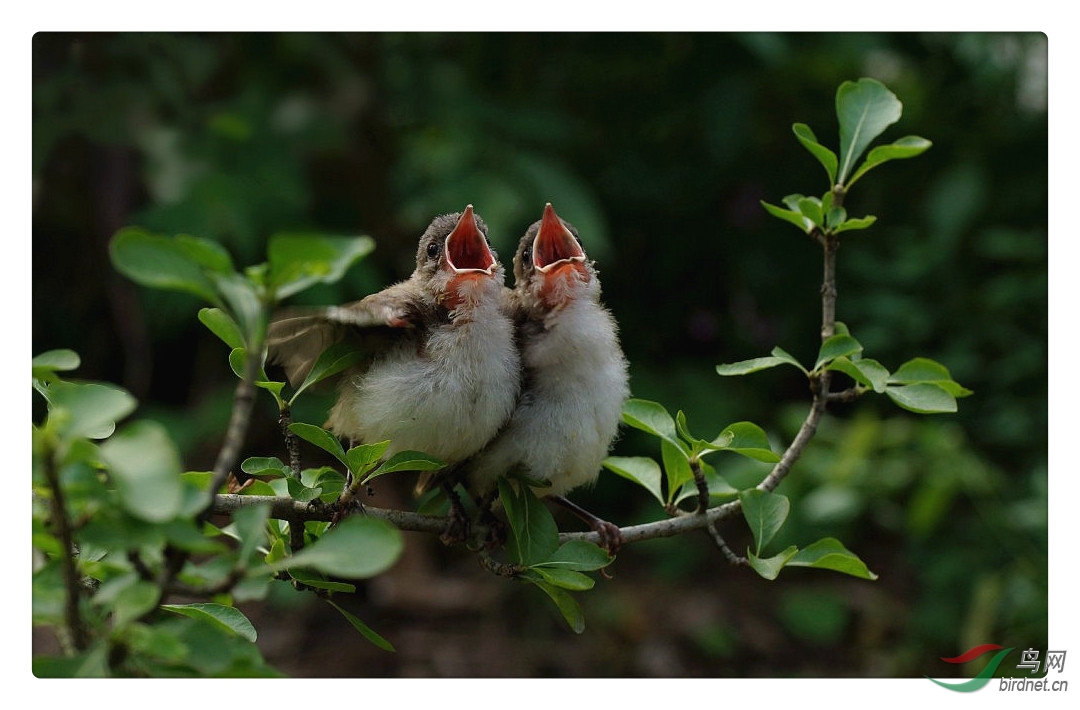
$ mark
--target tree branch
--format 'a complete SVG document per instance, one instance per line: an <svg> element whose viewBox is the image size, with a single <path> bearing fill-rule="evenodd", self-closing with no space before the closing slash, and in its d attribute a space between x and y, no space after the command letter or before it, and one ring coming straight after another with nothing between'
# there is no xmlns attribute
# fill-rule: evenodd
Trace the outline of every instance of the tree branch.
<svg viewBox="0 0 1080 710"><path fill-rule="evenodd" d="M251 344L246 353L243 377L236 388L230 420L223 443L216 460L210 491L220 490L233 470L246 436L255 397L255 378L258 373L263 346L261 339L255 338L256 342ZM159 577L158 585L162 593L158 603L163 604L174 586L174 582L190 554L169 544L164 551L164 564ZM201 526L209 517L216 501L212 497L210 502L195 518L196 525Z"/></svg>
<svg viewBox="0 0 1080 710"><path fill-rule="evenodd" d="M88 644L87 631L82 621L79 611L80 583L75 562L76 551L71 526L67 514L63 489L60 483L52 452L46 452L43 461L44 474L51 492L50 500L51 520L60 542L61 552L60 566L65 589L64 610L65 621L71 644L76 651L84 651Z"/></svg>
<svg viewBox="0 0 1080 710"><path fill-rule="evenodd" d="M299 451L298 438L289 427L292 422L291 409L288 405L284 405L279 414L279 426L282 432L288 455L290 469L294 477L299 479L302 471L301 462Z"/></svg>
<svg viewBox="0 0 1080 710"><path fill-rule="evenodd" d="M231 416L226 435L215 462L213 479L209 490L214 491L220 490L234 467L245 438L254 402L255 389L254 381L258 371L263 346L260 341L248 349L246 354L243 377L236 388ZM209 514L212 506L212 501L196 520L200 524L205 521Z"/></svg>

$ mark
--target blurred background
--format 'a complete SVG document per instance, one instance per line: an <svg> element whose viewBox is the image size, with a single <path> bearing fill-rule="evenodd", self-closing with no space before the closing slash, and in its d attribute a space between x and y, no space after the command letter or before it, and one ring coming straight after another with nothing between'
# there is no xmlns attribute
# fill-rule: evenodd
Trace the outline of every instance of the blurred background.
<svg viewBox="0 0 1080 710"><path fill-rule="evenodd" d="M290 676L561 676L944 677L959 671L939 661L981 643L1047 649L1047 39L1043 34L621 34L38 34L33 38L33 351L71 347L83 357L78 377L119 382L142 402L138 415L166 423L192 470L209 470L226 424L234 382L224 346L197 322L195 298L138 288L111 269L106 244L125 225L217 239L244 265L261 262L271 233L298 230L374 236L378 249L338 284L306 291L296 302L335 303L357 299L410 273L417 238L433 215L475 204L504 260L547 201L579 228L621 329L634 395L686 412L693 433L710 439L732 421L752 420L768 430L778 451L790 441L809 405L804 378L785 367L740 378L718 378L714 365L764 355L775 345L811 361L820 340L820 248L799 231L766 215L759 202L828 190L821 166L795 141L790 124L805 121L825 145L837 148L834 93L841 82L867 76L882 80L904 103L904 115L883 140L915 133L934 142L927 154L878 168L856 185L845 203L851 216L877 215L877 225L847 238L840 252L838 314L873 357L893 370L914 355L935 358L974 393L955 415L919 417L872 396L836 408L780 490L792 498L792 515L774 548L837 536L881 577L873 583L822 571L788 568L775 583L729 565L704 533L635 544L623 549L611 578L581 596L587 631L575 636L538 589L490 576L464 551L444 548L431 536L407 534L407 553L395 569L341 602L398 647L391 655L365 642L326 603L288 590L243 608L260 631L259 646L268 661ZM642 490L606 472L595 488L575 495L585 507L624 526L664 516ZM245 455L284 455L268 396L260 401ZM765 472L756 464L715 457L718 470L737 485L753 485ZM628 429L613 453L660 456L655 441ZM408 482L379 491L374 505L409 506ZM321 424L329 401L311 397L295 418ZM745 525L731 520L722 530L736 550L746 548Z"/></svg>

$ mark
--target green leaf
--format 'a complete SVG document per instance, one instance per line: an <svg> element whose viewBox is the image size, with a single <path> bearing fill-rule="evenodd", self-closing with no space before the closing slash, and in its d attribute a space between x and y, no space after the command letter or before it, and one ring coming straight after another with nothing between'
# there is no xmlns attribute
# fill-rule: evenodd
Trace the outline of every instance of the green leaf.
<svg viewBox="0 0 1080 710"><path fill-rule="evenodd" d="M97 383L77 383L58 381L48 386L46 395L49 402L49 425L54 426L61 439L68 441L81 437L104 438L112 434L116 422L131 413L136 408L137 402L128 392L116 386Z"/></svg>
<svg viewBox="0 0 1080 710"><path fill-rule="evenodd" d="M230 273L234 271L232 260L227 250L220 244L212 240L179 233L173 240L178 247L193 261L208 271L222 273Z"/></svg>
<svg viewBox="0 0 1080 710"><path fill-rule="evenodd" d="M662 493L661 485L662 473L659 465L652 458L644 457L609 457L603 461L603 466L614 473L643 487L651 493L662 506L665 502Z"/></svg>
<svg viewBox="0 0 1080 710"><path fill-rule="evenodd" d="M241 470L246 473L253 476L264 476L268 475L276 477L287 477L291 475L291 469L279 459L276 457L251 457L242 461Z"/></svg>
<svg viewBox="0 0 1080 710"><path fill-rule="evenodd" d="M843 355L830 363L826 369L843 372L860 384L878 393L883 393L889 377L889 371L877 361L872 359L864 358L853 361Z"/></svg>
<svg viewBox="0 0 1080 710"><path fill-rule="evenodd" d="M111 240L109 248L112 261L117 270L138 284L154 288L184 291L194 294L216 305L220 305L220 301L211 281L205 272L201 260L207 256L187 242L149 233L138 227L128 227L117 232Z"/></svg>
<svg viewBox="0 0 1080 710"><path fill-rule="evenodd" d="M329 531L313 544L286 558L270 565L270 571L274 572L297 567L309 567L326 574L351 579L370 578L387 570L399 557L403 548L403 538L399 530L383 520L357 516L350 516Z"/></svg>
<svg viewBox="0 0 1080 710"><path fill-rule="evenodd" d="M272 543L269 551L264 558L264 562L268 565L273 565L286 558L286 550L284 541L280 538L275 538Z"/></svg>
<svg viewBox="0 0 1080 710"><path fill-rule="evenodd" d="M370 253L374 248L374 241L369 237L335 237L300 234L275 234L270 239L268 247L269 276L268 283L273 288L278 301L318 283L333 283L340 279L354 262Z"/></svg>
<svg viewBox="0 0 1080 710"><path fill-rule="evenodd" d="M724 376L734 376L743 375L778 366L786 363L783 359L775 357L760 357L734 363L728 363L717 365L716 370L719 375Z"/></svg>
<svg viewBox="0 0 1080 710"><path fill-rule="evenodd" d="M559 568L578 571L593 571L608 566L614 559L606 551L595 544L584 540L570 540L560 546L548 560L535 564L532 568Z"/></svg>
<svg viewBox="0 0 1080 710"><path fill-rule="evenodd" d="M770 492L757 489L749 489L740 492L739 496L744 516L753 534L755 541L755 549L758 554L767 546L786 519L790 510L790 502L785 496Z"/></svg>
<svg viewBox="0 0 1080 710"><path fill-rule="evenodd" d="M270 392L276 401L279 411L285 408L284 402L281 396L281 392L284 387L284 382L264 381L254 381L254 385Z"/></svg>
<svg viewBox="0 0 1080 710"><path fill-rule="evenodd" d="M738 496L739 491L728 483L707 461L702 460L700 464L708 489L710 505L730 500ZM699 494L695 481L687 481L674 499L673 504L677 506L690 497L696 499Z"/></svg>
<svg viewBox="0 0 1080 710"><path fill-rule="evenodd" d="M543 581L556 587L573 591L585 591L592 588L595 583L593 579L579 572L570 569L556 568L532 567L528 573L538 575Z"/></svg>
<svg viewBox="0 0 1080 710"><path fill-rule="evenodd" d="M214 334L218 337L228 346L233 349L244 348L245 343L239 327L233 318L219 308L202 308L198 313L199 320Z"/></svg>
<svg viewBox="0 0 1080 710"><path fill-rule="evenodd" d="M310 502L320 497L322 493L322 489L317 487L308 487L295 477L286 477L286 486L290 496L295 500L301 502Z"/></svg>
<svg viewBox="0 0 1080 710"><path fill-rule="evenodd" d="M563 617L575 633L579 634L583 632L585 627L584 617L579 604L568 592L561 588L540 580L530 579L530 581L545 592L555 603Z"/></svg>
<svg viewBox="0 0 1080 710"><path fill-rule="evenodd" d="M886 128L900 119L902 112L902 104L891 91L880 82L869 78L861 78L857 82L845 81L838 89L836 97L836 108L840 130L840 160L837 183L844 184L855 163L870 143L883 133Z"/></svg>
<svg viewBox="0 0 1080 710"><path fill-rule="evenodd" d="M230 352L229 359L230 367L237 377L243 379L246 364L247 352L245 348L235 348ZM257 385L261 382L269 380L261 364L260 363L255 375L255 381Z"/></svg>
<svg viewBox="0 0 1080 710"><path fill-rule="evenodd" d="M499 493L510 528L507 544L507 552L516 563L527 566L548 561L559 547L557 526L550 512L526 484L515 487L505 479L499 479L498 484Z"/></svg>
<svg viewBox="0 0 1080 710"><path fill-rule="evenodd" d="M780 456L771 450L767 435L763 429L754 423L745 421L731 424L722 431L712 443L718 449L727 450L757 460L770 463L774 463L780 460Z"/></svg>
<svg viewBox="0 0 1080 710"><path fill-rule="evenodd" d="M769 214L777 218L790 223L797 227L805 233L809 233L813 229L813 224L808 220L797 210L786 210L777 206L773 205L762 200L761 204Z"/></svg>
<svg viewBox="0 0 1080 710"><path fill-rule="evenodd" d="M446 463L435 457L416 451L406 450L395 454L382 464L364 480L369 481L374 478L389 473L403 471L411 471L415 472L439 470L445 467Z"/></svg>
<svg viewBox="0 0 1080 710"><path fill-rule="evenodd" d="M336 436L320 427L306 423L296 422L289 425L289 430L306 441L328 452L348 467L348 461L342 445Z"/></svg>
<svg viewBox="0 0 1080 710"><path fill-rule="evenodd" d="M862 351L863 347L855 338L846 334L837 333L827 339L822 343L815 366L815 370L819 369L824 365L840 357L848 357Z"/></svg>
<svg viewBox="0 0 1080 710"><path fill-rule="evenodd" d="M356 592L356 585L348 583L327 580L324 575L314 573L309 570L301 568L295 568L288 571L289 576L293 579L307 586L317 589L324 589L333 592L339 592L351 594Z"/></svg>
<svg viewBox="0 0 1080 710"><path fill-rule="evenodd" d="M364 353L349 343L342 341L332 345L321 353L304 380L290 399L290 403L295 401L300 394L309 387L356 364L364 357Z"/></svg>
<svg viewBox="0 0 1080 710"><path fill-rule="evenodd" d="M269 517L270 505L244 506L233 513L233 530L237 538L242 542L238 553L238 558L242 564L246 564L259 546L268 543L265 525Z"/></svg>
<svg viewBox="0 0 1080 710"><path fill-rule="evenodd" d="M266 482L259 480L250 480L241 491L241 495L258 496L275 496L279 494L275 489Z"/></svg>
<svg viewBox="0 0 1080 710"><path fill-rule="evenodd" d="M799 141L822 165L826 171L831 185L835 184L838 161L836 154L831 150L820 144L814 133L808 125L801 123L795 123L792 127L794 133Z"/></svg>
<svg viewBox="0 0 1080 710"><path fill-rule="evenodd" d="M33 377L39 379L51 379L51 375L57 371L69 371L77 369L80 364L80 358L75 351L68 349L54 349L35 356L32 361Z"/></svg>
<svg viewBox="0 0 1080 710"><path fill-rule="evenodd" d="M396 649L385 639L365 624L357 617L344 609L332 601L327 600L330 605L341 613L358 632L374 645L388 652L396 652Z"/></svg>
<svg viewBox="0 0 1080 710"><path fill-rule="evenodd" d="M90 647L88 651L68 657L35 657L32 661L32 674L37 678L101 678L110 676L108 662L110 646L103 640Z"/></svg>
<svg viewBox="0 0 1080 710"><path fill-rule="evenodd" d="M665 439L661 439L661 446L662 461L667 480L667 488L670 499L684 483L694 478L687 454L683 449L671 443Z"/></svg>
<svg viewBox="0 0 1080 710"><path fill-rule="evenodd" d="M213 603L193 603L191 604L166 604L161 606L162 609L184 616L208 623L220 629L236 635L252 643L257 640L257 633L254 627L244 614L234 607Z"/></svg>
<svg viewBox="0 0 1080 710"><path fill-rule="evenodd" d="M889 384L911 384L928 383L937 385L955 397L965 397L973 393L972 391L956 383L946 367L933 360L919 357L905 362L888 380Z"/></svg>
<svg viewBox="0 0 1080 710"><path fill-rule="evenodd" d="M722 376L730 376L743 375L782 365L791 365L806 373L806 369L791 355L779 347L775 347L769 357L762 357L730 364L722 364L717 366L717 373Z"/></svg>
<svg viewBox="0 0 1080 710"><path fill-rule="evenodd" d="M183 507L184 495L180 476L182 469L179 455L164 426L152 421L139 421L127 426L100 446L101 457L109 466L109 474L116 486L122 506L133 516L148 522L162 522L174 518Z"/></svg>
<svg viewBox="0 0 1080 710"><path fill-rule="evenodd" d="M323 502L330 503L335 501L340 497L345 485L345 477L339 472L335 470L331 470L333 475L325 474L319 477L318 482L313 486L322 490L320 497Z"/></svg>
<svg viewBox="0 0 1080 710"><path fill-rule="evenodd" d="M797 368L806 373L807 371L799 361L792 355L778 346L773 348L770 354L773 357L781 359L784 363L789 364Z"/></svg>
<svg viewBox="0 0 1080 710"><path fill-rule="evenodd" d="M120 628L138 619L155 608L160 598L158 587L150 582L140 580L122 589L117 595L112 604L112 623L114 628Z"/></svg>
<svg viewBox="0 0 1080 710"><path fill-rule="evenodd" d="M790 546L783 551L769 558L761 558L757 556L752 552L748 551L748 560L751 567L762 577L769 580L775 580L781 570L791 559L798 551L796 546Z"/></svg>
<svg viewBox="0 0 1080 710"><path fill-rule="evenodd" d="M927 382L947 381L952 379L951 374L945 366L931 359L919 357L903 363L889 379L890 384L909 384Z"/></svg>
<svg viewBox="0 0 1080 710"><path fill-rule="evenodd" d="M234 272L222 274L214 273L209 275L217 291L222 294L231 315L240 329L245 343L261 343L265 337L267 325L267 312L255 284L247 278Z"/></svg>
<svg viewBox="0 0 1080 710"><path fill-rule="evenodd" d="M841 207L834 207L827 210L826 217L826 227L830 230L835 231L847 218L847 213L845 208Z"/></svg>
<svg viewBox="0 0 1080 710"><path fill-rule="evenodd" d="M870 571L862 561L853 553L846 549L842 543L836 539L829 537L820 540L800 551L786 564L790 566L798 566L828 569L840 572L864 579L875 580L879 577Z"/></svg>
<svg viewBox="0 0 1080 710"><path fill-rule="evenodd" d="M824 216L821 203L819 199L815 197L804 197L797 202L798 211L808 220L814 225L820 228L824 225Z"/></svg>
<svg viewBox="0 0 1080 710"><path fill-rule="evenodd" d="M839 234L847 231L862 230L868 228L876 222L876 217L871 215L863 218L857 218L847 219L833 229L833 234Z"/></svg>
<svg viewBox="0 0 1080 710"><path fill-rule="evenodd" d="M366 472L368 468L379 461L389 447L391 442L387 440L370 444L363 444L350 448L346 453L346 466L354 476L359 476Z"/></svg>
<svg viewBox="0 0 1080 710"><path fill-rule="evenodd" d="M888 161L898 159L905 159L917 156L926 151L933 144L928 140L918 136L906 136L889 145L875 147L870 152L864 162L849 180L847 187L849 188L863 175L874 167Z"/></svg>
<svg viewBox="0 0 1080 710"><path fill-rule="evenodd" d="M622 410L622 417L623 421L633 427L646 432L677 445L681 444L677 435L674 420L665 408L657 402L640 399L628 399Z"/></svg>
<svg viewBox="0 0 1080 710"><path fill-rule="evenodd" d="M924 414L939 413L952 413L958 411L955 397L939 385L930 383L921 383L908 385L889 385L884 392L900 407L916 413Z"/></svg>
<svg viewBox="0 0 1080 710"><path fill-rule="evenodd" d="M782 200L786 207L797 212L799 211L799 201L805 198L805 195L798 193L794 193L785 196Z"/></svg>

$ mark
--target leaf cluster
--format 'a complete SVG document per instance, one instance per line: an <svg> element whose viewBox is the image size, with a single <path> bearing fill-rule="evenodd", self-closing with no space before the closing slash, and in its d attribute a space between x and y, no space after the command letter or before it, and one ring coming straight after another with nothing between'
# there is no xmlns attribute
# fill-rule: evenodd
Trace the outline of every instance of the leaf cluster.
<svg viewBox="0 0 1080 710"><path fill-rule="evenodd" d="M48 404L44 421L33 425L34 573L35 624L53 627L69 651L64 657L35 659L37 675L273 675L253 644L258 634L235 604L265 597L270 585L284 581L325 596L356 587L337 578L362 579L382 573L399 558L403 544L399 530L382 520L351 516L332 528L328 522L272 519L266 504L239 509L222 528L204 519L222 480L214 472L184 471L170 433L159 423L146 419L122 423L138 407L134 396L113 384L68 380L60 375L79 368L79 356L71 350L54 350L33 359L33 387ZM282 385L267 378L261 364L268 314L278 300L309 286L338 279L353 262L372 251L371 239L279 234L270 239L267 262L237 272L228 253L213 241L182 235L171 238L128 227L115 235L109 249L115 268L143 286L194 293L211 305L199 311L199 320L230 347L229 365L243 379L250 360L255 362L253 384L270 392L283 408ZM344 475L327 467L294 473L274 458L251 458L241 468L271 490L309 504L335 499L342 492ZM335 438L336 452L363 481L403 467L441 466L427 457L401 454L379 463L385 444L343 451ZM323 357L300 390L350 365L349 357L333 351ZM393 647L354 616L334 605L358 631L381 648ZM298 434L328 445L322 429L297 423ZM166 603L177 592L209 600L192 604Z"/></svg>
<svg viewBox="0 0 1080 710"><path fill-rule="evenodd" d="M585 622L581 607L571 593L593 589L594 579L583 573L602 569L613 562L614 558L594 543L581 540L570 540L560 545L557 525L552 515L530 486L520 482L500 479L498 488L500 500L505 510L509 527L506 552L513 566L514 576L537 586L548 595L575 633L584 632Z"/></svg>
<svg viewBox="0 0 1080 710"><path fill-rule="evenodd" d="M931 142L918 136L905 136L890 144L874 147L856 169L855 164L872 142L901 117L903 105L890 90L877 80L862 78L855 82L847 81L841 84L836 95L836 111L839 124L839 155L819 142L813 130L807 124L797 123L791 127L799 142L825 169L829 182L829 190L819 197L790 194L783 199L784 208L762 201L763 207L772 215L797 227L809 235L820 234L837 235L844 232L867 229L877 220L873 215L851 219L843 205L844 197L854 184L872 169L890 161L918 156L932 146Z"/></svg>

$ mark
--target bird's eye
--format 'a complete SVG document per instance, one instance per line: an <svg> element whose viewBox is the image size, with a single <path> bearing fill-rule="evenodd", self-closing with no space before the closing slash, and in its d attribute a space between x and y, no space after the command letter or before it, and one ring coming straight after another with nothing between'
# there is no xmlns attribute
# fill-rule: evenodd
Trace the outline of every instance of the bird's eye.
<svg viewBox="0 0 1080 710"><path fill-rule="evenodd" d="M426 251L428 258L434 258L438 256L440 251L440 245L436 242L432 242L428 244Z"/></svg>
<svg viewBox="0 0 1080 710"><path fill-rule="evenodd" d="M532 246L527 246L522 253L522 258L524 263L532 264Z"/></svg>

